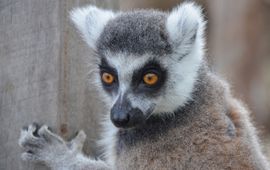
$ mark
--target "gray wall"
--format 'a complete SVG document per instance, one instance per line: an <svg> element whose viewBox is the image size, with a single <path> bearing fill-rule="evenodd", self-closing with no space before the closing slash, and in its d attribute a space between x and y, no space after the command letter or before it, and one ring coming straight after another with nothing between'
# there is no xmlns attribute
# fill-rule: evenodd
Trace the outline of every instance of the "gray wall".
<svg viewBox="0 0 270 170"><path fill-rule="evenodd" d="M32 122L45 123L52 127L55 131L66 139L70 138L77 130L84 129L88 136L85 152L92 155L96 155L95 144L99 128L98 122L99 114L104 114L104 108L101 107L101 103L96 92L87 83L86 78L87 66L86 62L92 55L91 51L81 39L68 19L68 12L74 7L90 3L109 8L118 8L117 0L96 0L98 1L85 0L0 0L0 169L10 170L21 169L46 169L45 167L39 166L33 166L20 160L20 155L21 151L17 143L21 127Z"/></svg>

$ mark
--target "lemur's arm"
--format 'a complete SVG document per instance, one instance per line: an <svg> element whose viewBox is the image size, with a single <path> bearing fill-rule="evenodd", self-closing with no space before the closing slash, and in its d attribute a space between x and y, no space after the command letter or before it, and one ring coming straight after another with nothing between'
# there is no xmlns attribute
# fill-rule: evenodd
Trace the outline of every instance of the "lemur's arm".
<svg viewBox="0 0 270 170"><path fill-rule="evenodd" d="M82 149L86 136L84 132L80 131L74 139L69 142L64 141L61 137L53 133L49 130L47 126L43 126L39 129L36 124L32 124L27 127L22 129L19 141L19 145L24 149L22 156L23 160L34 162L37 162L45 164L49 167L54 170L107 170L111 169L104 161L98 160L93 160L88 158L82 153Z"/></svg>

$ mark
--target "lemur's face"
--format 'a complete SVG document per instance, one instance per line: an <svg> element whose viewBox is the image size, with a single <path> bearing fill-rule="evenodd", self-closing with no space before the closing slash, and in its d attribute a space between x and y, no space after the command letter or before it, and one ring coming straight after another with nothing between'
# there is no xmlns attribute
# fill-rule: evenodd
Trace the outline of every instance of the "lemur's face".
<svg viewBox="0 0 270 170"><path fill-rule="evenodd" d="M97 83L102 90L107 104L110 108L110 116L111 120L116 127L127 128L139 126L145 122L152 115L162 115L172 113L187 102L191 96L192 89L196 78L198 67L201 61L203 41L201 37L203 26L203 22L200 16L200 10L192 4L186 4L181 6L169 14L155 11L139 11L115 14L110 11L102 10L92 6L82 9L77 10L72 13L72 18L76 25L82 33L86 41L95 51L97 55L98 65Z"/></svg>
<svg viewBox="0 0 270 170"><path fill-rule="evenodd" d="M146 54L142 56L134 56L134 54L128 54L120 53L114 54L106 54L110 57L103 56L99 67L100 69L100 80L103 88L109 99L107 102L111 103L111 119L115 126L120 127L130 127L138 125L144 122L155 110L160 103L159 102L164 96L166 93L166 89L168 85L168 66L151 56Z"/></svg>

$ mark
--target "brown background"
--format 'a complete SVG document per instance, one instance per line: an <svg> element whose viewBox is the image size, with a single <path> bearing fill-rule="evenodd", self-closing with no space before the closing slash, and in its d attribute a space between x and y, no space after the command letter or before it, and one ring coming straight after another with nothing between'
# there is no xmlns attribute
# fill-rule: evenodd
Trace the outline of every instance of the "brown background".
<svg viewBox="0 0 270 170"><path fill-rule="evenodd" d="M47 124L68 140L78 129L84 129L88 136L87 143L84 149L87 154L98 155L95 144L95 140L98 136L99 126L98 122L100 115L106 113L106 109L102 107L102 102L93 88L87 84L86 74L89 69L86 63L92 55L91 51L81 39L68 19L68 13L72 8L91 3L105 8L127 10L137 8L159 8L163 10L169 9L180 2L175 0L135 0L14 0L0 0L0 169L12 170L17 169L47 169L38 165L33 166L21 161L19 156L20 152L17 142L19 135L19 128L34 121ZM208 58L215 71L222 75L231 82L236 95L247 103L252 111L252 116L260 130L260 134L266 146L270 145L268 140L270 125L270 35L270 2L266 0L241 0L237 1L231 0L202 0L197 2L203 5L205 14L208 19L207 39L208 43Z"/></svg>

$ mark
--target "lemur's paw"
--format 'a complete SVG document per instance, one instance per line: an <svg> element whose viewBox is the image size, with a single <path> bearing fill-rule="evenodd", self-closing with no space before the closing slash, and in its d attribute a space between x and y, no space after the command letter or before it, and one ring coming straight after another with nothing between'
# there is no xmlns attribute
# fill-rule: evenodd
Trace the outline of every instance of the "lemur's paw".
<svg viewBox="0 0 270 170"><path fill-rule="evenodd" d="M85 141L86 139L86 135L84 131L82 130L80 130L76 135L69 143L72 150L79 152L81 152Z"/></svg>
<svg viewBox="0 0 270 170"><path fill-rule="evenodd" d="M28 161L39 162L47 164L51 164L68 159L73 156L79 152L81 152L86 136L84 132L80 131L74 139L69 142L64 141L62 138L48 129L49 126L43 125L40 129L37 124L32 124L27 127L22 129L19 140L19 145L23 148L24 152L22 154L22 159Z"/></svg>
<svg viewBox="0 0 270 170"><path fill-rule="evenodd" d="M22 154L22 159L27 161L46 162L49 158L50 160L50 156L56 156L53 154L58 154L56 153L60 151L60 153L67 150L64 140L60 137L50 131L46 125L43 125L40 129L37 124L32 124L27 127L22 129L21 132L19 140L19 145L23 148L24 152Z"/></svg>

